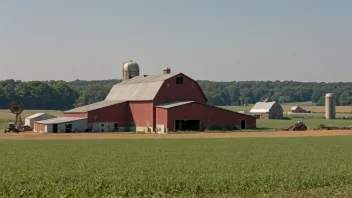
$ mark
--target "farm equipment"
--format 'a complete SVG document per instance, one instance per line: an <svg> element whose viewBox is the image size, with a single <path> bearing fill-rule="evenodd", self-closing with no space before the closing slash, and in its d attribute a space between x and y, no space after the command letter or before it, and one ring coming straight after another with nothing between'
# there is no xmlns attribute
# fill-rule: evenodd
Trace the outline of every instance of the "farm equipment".
<svg viewBox="0 0 352 198"><path fill-rule="evenodd" d="M9 122L6 129L4 131L5 133L10 132L15 132L17 133L21 131L24 131L31 128L28 126L24 126L24 123L21 114L22 113L24 109L24 105L20 102L19 101L15 101L11 103L10 102L9 108L10 112L14 114L15 114L15 122Z"/></svg>
<svg viewBox="0 0 352 198"><path fill-rule="evenodd" d="M312 129L315 131L320 130L352 130L352 129L351 125L350 127L340 127L326 126L323 124L318 125L318 128L316 128Z"/></svg>
<svg viewBox="0 0 352 198"><path fill-rule="evenodd" d="M32 129L28 126L20 126L22 125L16 126L17 125L13 122L9 122L7 126L4 131L6 133L11 132L15 132L17 133L25 131L31 131Z"/></svg>
<svg viewBox="0 0 352 198"><path fill-rule="evenodd" d="M14 132L18 133L20 130L16 127L15 123L11 122L9 122L7 128L3 131L6 133L10 132Z"/></svg>
<svg viewBox="0 0 352 198"><path fill-rule="evenodd" d="M278 129L275 130L277 131L306 131L307 129L307 127L304 122L300 121L297 121L296 123L288 128Z"/></svg>

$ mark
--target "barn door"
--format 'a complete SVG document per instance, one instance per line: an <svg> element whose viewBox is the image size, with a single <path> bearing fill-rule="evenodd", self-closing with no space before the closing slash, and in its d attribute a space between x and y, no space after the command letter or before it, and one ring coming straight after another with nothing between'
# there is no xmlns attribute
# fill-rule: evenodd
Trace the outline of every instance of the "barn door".
<svg viewBox="0 0 352 198"><path fill-rule="evenodd" d="M53 133L57 133L58 131L58 125L57 124L53 124Z"/></svg>
<svg viewBox="0 0 352 198"><path fill-rule="evenodd" d="M246 129L246 121L245 120L241 120L241 129Z"/></svg>

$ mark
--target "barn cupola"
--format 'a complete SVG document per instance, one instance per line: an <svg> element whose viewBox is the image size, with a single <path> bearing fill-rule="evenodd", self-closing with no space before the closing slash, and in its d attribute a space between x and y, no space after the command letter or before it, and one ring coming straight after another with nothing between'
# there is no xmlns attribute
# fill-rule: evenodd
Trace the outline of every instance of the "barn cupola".
<svg viewBox="0 0 352 198"><path fill-rule="evenodd" d="M170 68L166 67L165 67L163 71L163 74L170 74L171 70Z"/></svg>

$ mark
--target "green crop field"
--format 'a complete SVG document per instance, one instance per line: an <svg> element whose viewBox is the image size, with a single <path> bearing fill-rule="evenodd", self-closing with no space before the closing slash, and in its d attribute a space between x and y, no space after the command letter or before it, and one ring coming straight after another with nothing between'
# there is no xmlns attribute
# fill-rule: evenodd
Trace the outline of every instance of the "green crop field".
<svg viewBox="0 0 352 198"><path fill-rule="evenodd" d="M168 140L63 140L41 141L0 141L0 197L80 197L175 196L185 197L206 195L210 197L237 197L269 196L273 197L326 196L341 196L348 197L352 196L352 137L326 137L262 139L258 138L242 139L190 139Z"/></svg>
<svg viewBox="0 0 352 198"><path fill-rule="evenodd" d="M276 128L287 128L292 125L297 121L303 121L307 125L308 129L313 129L318 127L318 125L323 124L327 126L343 127L347 127L352 126L352 120L342 120L340 119L330 120L315 118L291 118L293 119L285 120L265 120L257 119L257 126L258 130L263 129L268 131L272 131Z"/></svg>

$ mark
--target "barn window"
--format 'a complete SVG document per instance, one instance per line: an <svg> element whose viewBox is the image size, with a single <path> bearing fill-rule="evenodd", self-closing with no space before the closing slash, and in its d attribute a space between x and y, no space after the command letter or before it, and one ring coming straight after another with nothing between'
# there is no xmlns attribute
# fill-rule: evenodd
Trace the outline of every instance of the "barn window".
<svg viewBox="0 0 352 198"><path fill-rule="evenodd" d="M176 84L183 84L183 77L176 77Z"/></svg>

